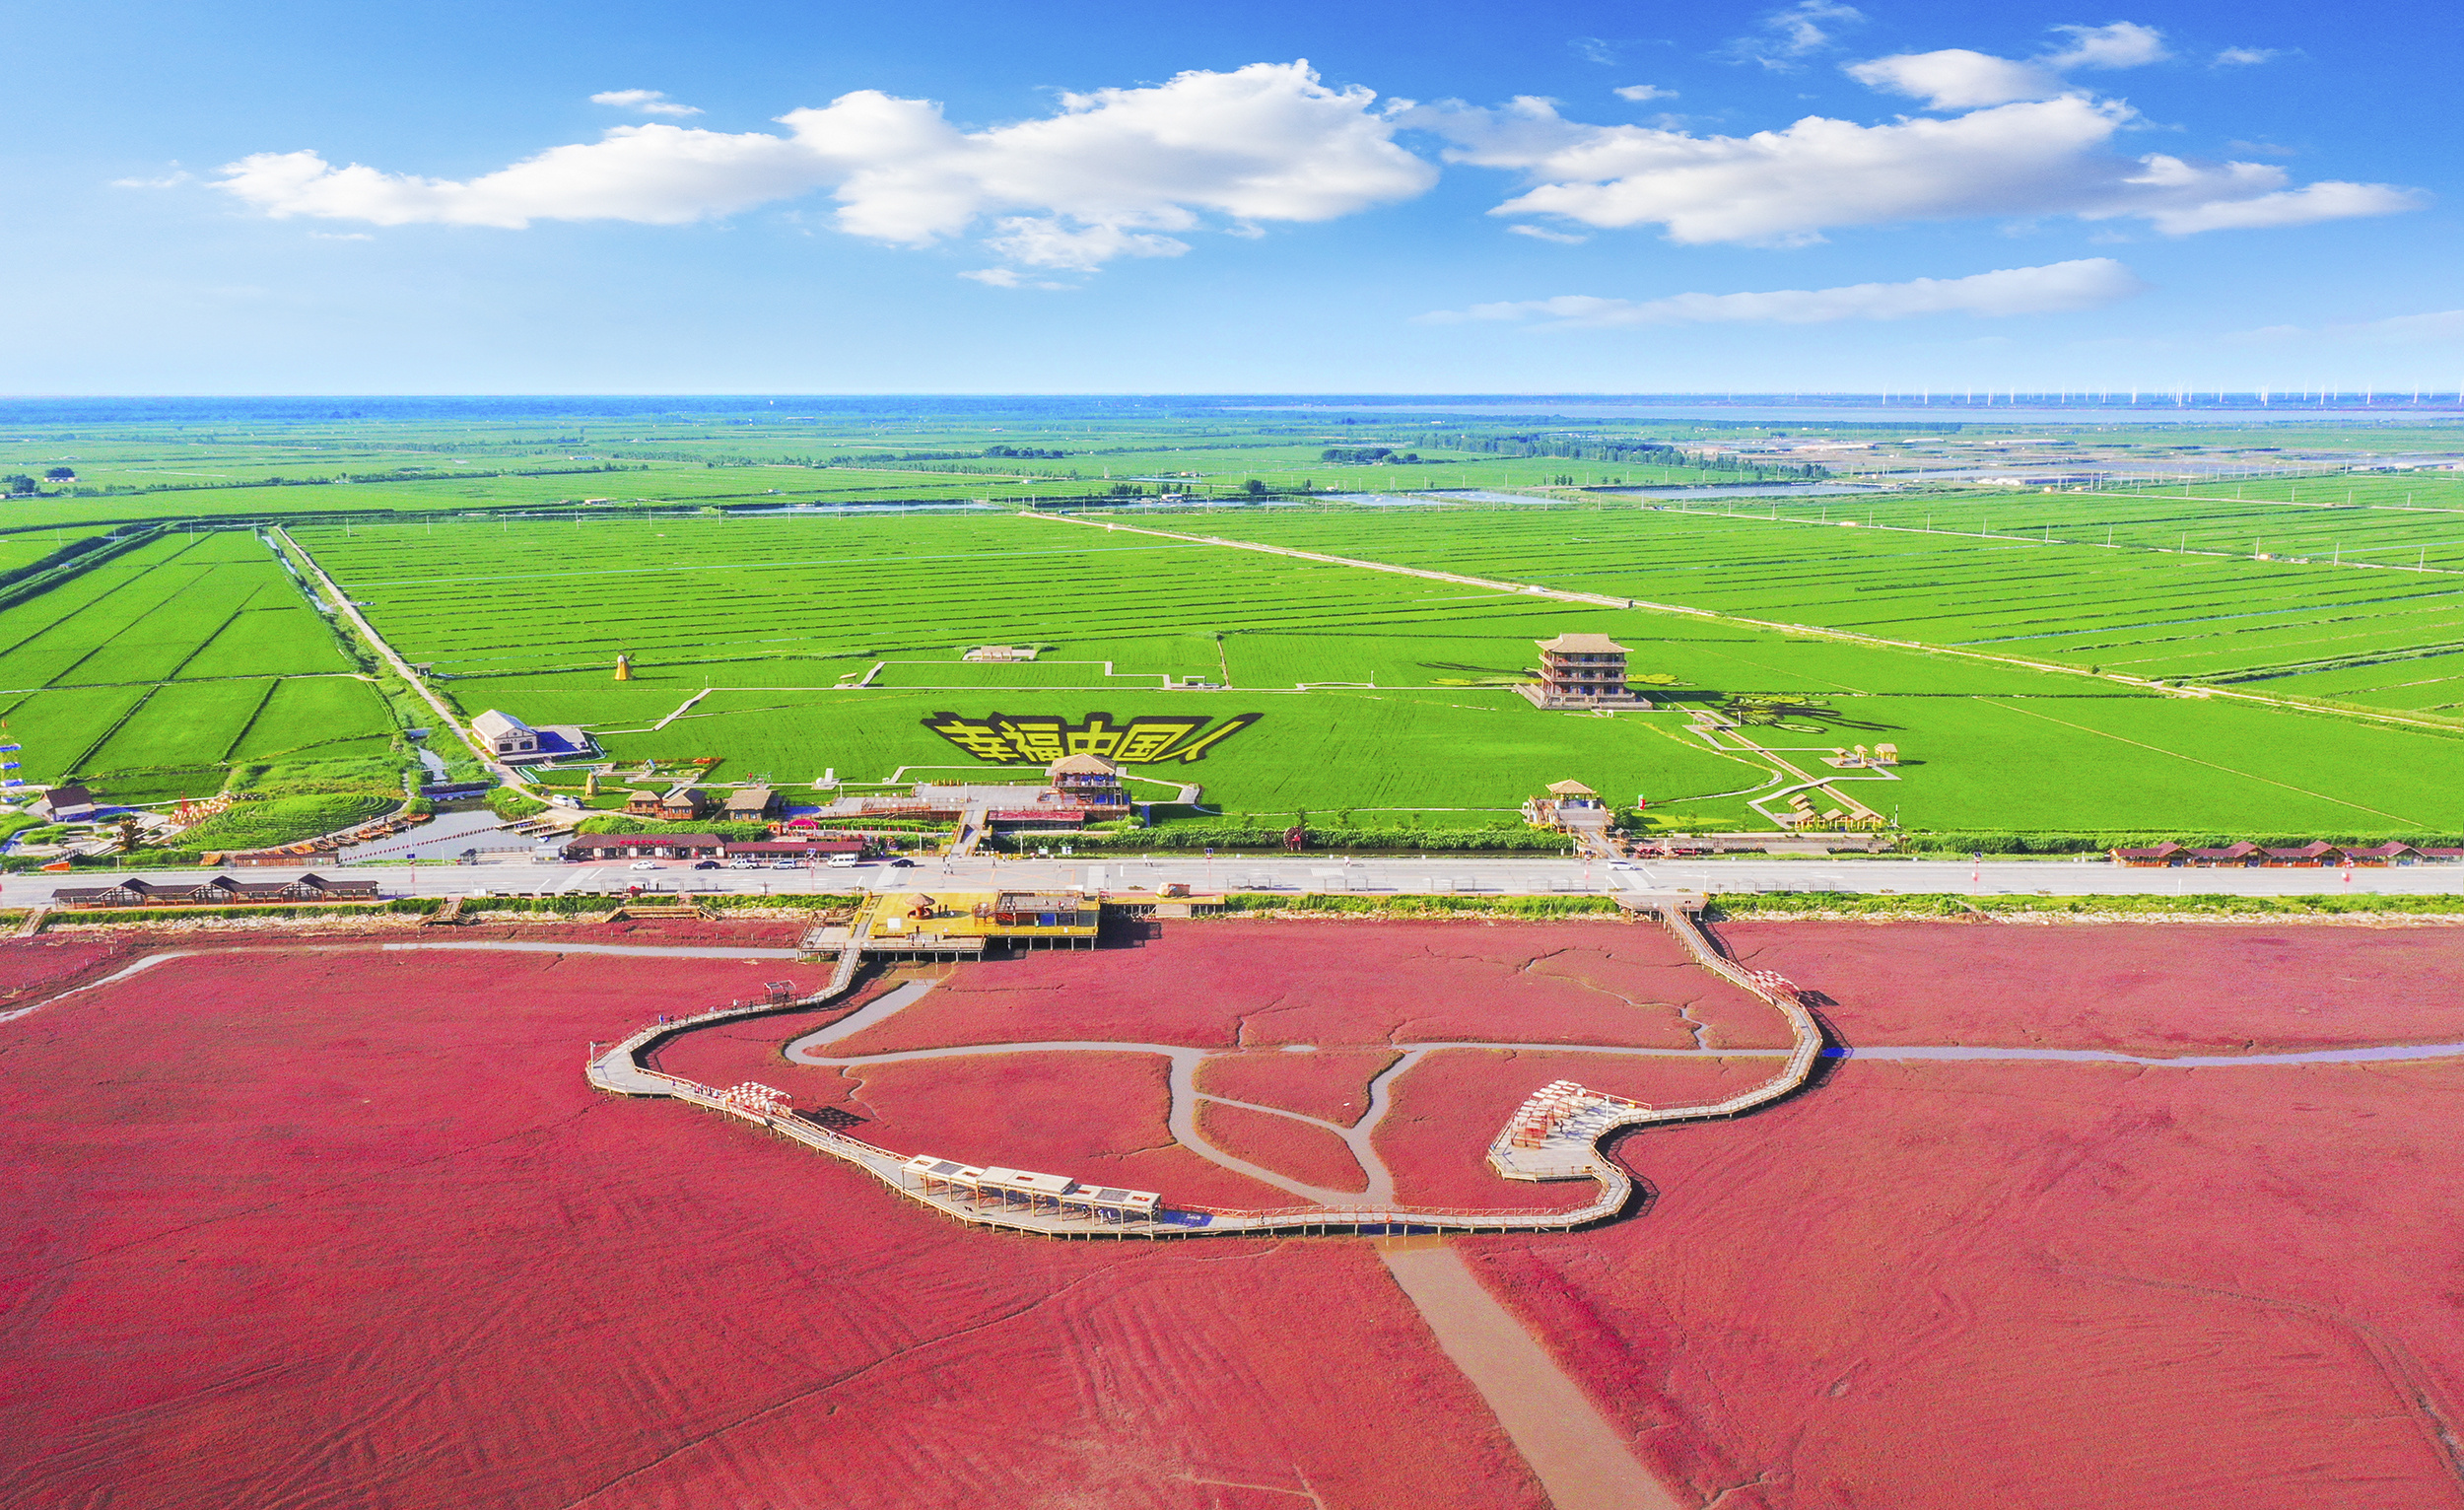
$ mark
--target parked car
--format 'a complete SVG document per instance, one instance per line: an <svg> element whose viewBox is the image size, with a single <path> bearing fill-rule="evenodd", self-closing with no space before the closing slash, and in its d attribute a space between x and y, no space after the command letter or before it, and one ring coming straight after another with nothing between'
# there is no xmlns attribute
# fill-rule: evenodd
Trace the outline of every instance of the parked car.
<svg viewBox="0 0 2464 1510"><path fill-rule="evenodd" d="M803 867L795 860L780 860L772 863L770 868L774 870L795 870Z"/></svg>
<svg viewBox="0 0 2464 1510"><path fill-rule="evenodd" d="M708 870L721 868L720 860L713 859L704 859L696 862L693 868L697 870Z"/></svg>
<svg viewBox="0 0 2464 1510"><path fill-rule="evenodd" d="M912 867L914 863L913 859L903 857L893 857L887 859L886 863L893 867Z"/></svg>
<svg viewBox="0 0 2464 1510"><path fill-rule="evenodd" d="M660 868L656 861L645 859L632 862L628 868L639 871L646 870L654 870Z"/></svg>
<svg viewBox="0 0 2464 1510"><path fill-rule="evenodd" d="M830 856L825 862L829 867L851 867L861 863L861 856L841 854Z"/></svg>

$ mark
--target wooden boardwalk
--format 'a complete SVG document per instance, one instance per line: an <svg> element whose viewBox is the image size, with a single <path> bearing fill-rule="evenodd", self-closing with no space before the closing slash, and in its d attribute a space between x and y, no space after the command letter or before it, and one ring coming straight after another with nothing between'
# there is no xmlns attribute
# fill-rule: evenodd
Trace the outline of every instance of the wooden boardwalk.
<svg viewBox="0 0 2464 1510"><path fill-rule="evenodd" d="M1681 1107L1625 1107L1585 1121L1583 1149L1550 1149L1545 1168L1493 1159L1501 1174L1520 1179L1589 1178L1598 1188L1593 1200L1577 1207L1553 1210L1446 1208L1369 1202L1316 1203L1269 1210L1160 1203L1151 1216L1127 1218L1086 1207L1027 1204L995 1195L975 1197L925 1188L904 1156L815 1125L792 1112L766 1112L726 1099L719 1090L650 1068L646 1056L670 1037L714 1023L828 1004L850 991L862 957L856 948L842 949L829 984L809 996L742 1002L646 1025L588 1061L586 1076L595 1088L625 1096L665 1096L738 1119L860 1168L901 1194L969 1224L1057 1237L1168 1237L1270 1233L1410 1234L1456 1232L1568 1231L1622 1214L1632 1197L1632 1180L1598 1147L1601 1139L1627 1127L1734 1117L1791 1094L1806 1082L1824 1044L1819 1026L1786 982L1766 972L1747 971L1727 960L1699 928L1691 899L1627 904L1658 917L1701 964L1774 1006L1791 1024L1795 1041L1782 1070L1768 1081L1719 1103Z"/></svg>

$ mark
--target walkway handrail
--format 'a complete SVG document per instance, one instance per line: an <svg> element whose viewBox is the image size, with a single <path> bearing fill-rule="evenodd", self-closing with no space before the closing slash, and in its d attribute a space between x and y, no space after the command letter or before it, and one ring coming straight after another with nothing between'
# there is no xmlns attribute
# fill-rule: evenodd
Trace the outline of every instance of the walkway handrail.
<svg viewBox="0 0 2464 1510"><path fill-rule="evenodd" d="M1780 1010L1792 1026L1795 1043L1784 1068L1774 1078L1717 1104L1668 1108L1627 1107L1589 1132L1594 1154L1578 1171L1599 1186L1595 1199L1579 1206L1558 1209L1430 1207L1361 1203L1269 1208L1227 1208L1189 1202L1158 1208L1152 1218L1118 1220L1095 1215L988 1206L924 1190L912 1180L902 1155L789 1116L751 1113L706 1085L651 1068L644 1059L650 1045L676 1033L722 1020L824 1005L845 995L858 966L861 929L881 901L875 896L860 906L829 985L802 998L740 1002L644 1026L589 1062L586 1076L594 1087L622 1095L666 1095L748 1121L856 1165L904 1195L972 1224L1051 1236L1100 1231L1110 1235L1177 1236L1363 1227L1475 1231L1569 1230L1622 1213L1634 1194L1632 1177L1597 1149L1608 1132L1635 1126L1734 1116L1791 1093L1806 1083L1823 1043L1821 1028L1788 984L1771 974L1745 971L1722 956L1681 908L1664 904L1652 909L1700 964ZM1174 1214L1205 1218L1202 1226L1173 1222Z"/></svg>

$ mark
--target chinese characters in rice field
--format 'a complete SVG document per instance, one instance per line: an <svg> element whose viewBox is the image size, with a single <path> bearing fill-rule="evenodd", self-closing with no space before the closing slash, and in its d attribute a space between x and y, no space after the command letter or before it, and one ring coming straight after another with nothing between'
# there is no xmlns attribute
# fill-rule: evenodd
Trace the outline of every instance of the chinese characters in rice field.
<svg viewBox="0 0 2464 1510"><path fill-rule="evenodd" d="M939 712L922 721L924 727L978 758L992 763L1048 763L1069 755L1094 754L1124 765L1197 762L1215 745L1260 720L1261 714L1243 714L1215 721L1205 715L1148 715L1121 721L1106 712L1095 712L1074 722L1060 715L1008 716L996 712L976 720L948 712Z"/></svg>

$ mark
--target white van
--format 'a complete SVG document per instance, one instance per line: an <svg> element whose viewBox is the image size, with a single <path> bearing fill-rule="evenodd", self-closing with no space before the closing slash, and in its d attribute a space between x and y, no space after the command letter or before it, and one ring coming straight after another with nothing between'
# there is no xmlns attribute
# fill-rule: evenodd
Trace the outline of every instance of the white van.
<svg viewBox="0 0 2464 1510"><path fill-rule="evenodd" d="M825 862L828 867L852 867L861 863L861 856L855 854L838 854L828 857Z"/></svg>

